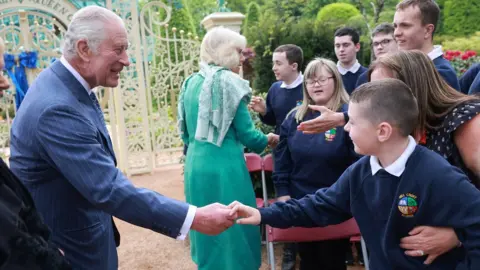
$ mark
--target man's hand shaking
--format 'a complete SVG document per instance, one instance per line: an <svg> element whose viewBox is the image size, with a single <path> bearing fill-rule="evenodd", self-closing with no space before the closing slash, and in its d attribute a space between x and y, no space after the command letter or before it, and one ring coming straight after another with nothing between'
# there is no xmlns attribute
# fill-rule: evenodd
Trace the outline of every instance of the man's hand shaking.
<svg viewBox="0 0 480 270"><path fill-rule="evenodd" d="M199 208L197 208L194 219L192 224L191 229L208 235L217 235L231 227L234 223L237 217L235 213L231 213L231 209L228 207L219 203L215 203Z"/></svg>

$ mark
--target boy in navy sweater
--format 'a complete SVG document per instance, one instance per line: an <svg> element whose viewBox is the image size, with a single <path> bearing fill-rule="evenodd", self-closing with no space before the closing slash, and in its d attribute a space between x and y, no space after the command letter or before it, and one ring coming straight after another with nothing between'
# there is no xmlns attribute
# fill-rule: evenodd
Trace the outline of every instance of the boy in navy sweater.
<svg viewBox="0 0 480 270"><path fill-rule="evenodd" d="M372 42L372 50L374 54L375 60L382 56L387 54L394 53L398 51L398 46L394 37L394 30L393 24L389 23L382 23L377 25L372 32L371 36ZM361 85L368 82L368 70L362 73L357 80L355 88L357 88Z"/></svg>
<svg viewBox="0 0 480 270"><path fill-rule="evenodd" d="M409 257L399 245L402 237L407 236L410 230L419 225L441 226L454 228L463 245L439 256L427 269L480 269L480 193L460 170L452 166L439 155L421 146L417 146L410 134L416 125L418 110L416 100L408 87L401 81L394 79L386 79L365 84L359 87L351 97L348 113L350 118L344 129L349 132L357 153L367 155L349 167L335 184L328 188L318 190L314 195L309 195L299 200L292 199L284 203L278 202L267 208L257 210L233 201L231 215L240 217L238 224L268 224L274 227L283 228L294 226L308 227L325 226L341 223L354 216L370 252L370 264L372 269L425 269L423 253L420 257Z"/></svg>
<svg viewBox="0 0 480 270"><path fill-rule="evenodd" d="M277 80L269 89L266 102L260 97L253 97L249 106L249 108L259 113L260 119L263 123L275 127L274 133L280 135L280 128L288 113L302 102L303 98L303 76L300 71L303 64L303 52L301 48L292 44L286 44L276 48L273 54L273 65L272 69ZM284 252L282 266L282 270L291 270L295 269L296 255L296 244L284 244Z"/></svg>
<svg viewBox="0 0 480 270"><path fill-rule="evenodd" d="M267 125L275 126L275 134L279 134L280 127L286 116L292 109L301 104L303 97L303 76L300 71L303 64L303 52L301 48L292 44L286 44L276 48L272 56L273 65L272 69L278 81L272 84L267 95L266 102L260 97L253 97L249 106L253 110L259 113L261 121Z"/></svg>
<svg viewBox="0 0 480 270"><path fill-rule="evenodd" d="M362 66L361 66L357 59L357 53L360 49L360 40L359 35L356 30L348 27L344 27L337 30L334 35L335 36L334 41L335 53L338 60L337 65L338 70L342 76L343 85L346 90L348 94L351 94L355 88L358 77L368 69Z"/></svg>
<svg viewBox="0 0 480 270"><path fill-rule="evenodd" d="M460 91L460 86L455 72L449 61L443 57L442 46L433 46L433 36L436 29L440 13L440 9L434 0L404 0L397 5L394 17L394 24L395 30L394 35L400 50L420 50L429 56L440 74L450 86Z"/></svg>

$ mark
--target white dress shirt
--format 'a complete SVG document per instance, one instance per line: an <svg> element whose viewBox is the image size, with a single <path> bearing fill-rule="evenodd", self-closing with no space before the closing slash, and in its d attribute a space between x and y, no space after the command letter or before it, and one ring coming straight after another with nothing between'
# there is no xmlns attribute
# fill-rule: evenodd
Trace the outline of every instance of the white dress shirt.
<svg viewBox="0 0 480 270"><path fill-rule="evenodd" d="M428 53L428 57L432 60L433 60L443 55L443 53L442 46L438 45L434 45L434 46L431 52Z"/></svg>
<svg viewBox="0 0 480 270"><path fill-rule="evenodd" d="M303 76L301 72L300 73L295 80L295 81L288 85L284 82L283 81L280 87L282 88L289 89L297 88L296 87L303 83Z"/></svg>
<svg viewBox="0 0 480 270"><path fill-rule="evenodd" d="M179 240L184 240L190 229L194 219L197 207L190 205L184 222L181 228L180 233L176 239ZM89 85L86 81L70 64L63 56L60 59L61 62L67 69L81 84L86 90L90 96L92 90Z"/></svg>
<svg viewBox="0 0 480 270"><path fill-rule="evenodd" d="M345 75L349 71L354 74L359 70L361 66L356 58L356 62L348 69L344 68L341 64L339 60L337 63L337 68L339 72L341 75Z"/></svg>
<svg viewBox="0 0 480 270"><path fill-rule="evenodd" d="M416 143L413 137L409 135L409 138L408 136L409 142L405 150L404 151L397 160L385 168L382 168L390 174L398 177L401 176L405 169L408 159L411 155L415 149L416 145ZM372 173L372 175L375 175L382 167L379 163L378 158L374 156L370 156L370 162Z"/></svg>

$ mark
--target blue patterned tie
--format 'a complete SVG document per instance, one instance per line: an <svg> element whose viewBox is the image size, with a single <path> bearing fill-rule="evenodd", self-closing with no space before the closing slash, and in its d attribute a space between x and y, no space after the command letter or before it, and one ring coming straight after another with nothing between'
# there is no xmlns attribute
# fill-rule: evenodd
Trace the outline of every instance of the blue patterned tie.
<svg viewBox="0 0 480 270"><path fill-rule="evenodd" d="M90 98L91 98L95 106L96 110L99 115L104 127L105 127L106 130L106 125L103 113L101 109L101 107L96 96L94 92L92 91L90 94Z"/></svg>

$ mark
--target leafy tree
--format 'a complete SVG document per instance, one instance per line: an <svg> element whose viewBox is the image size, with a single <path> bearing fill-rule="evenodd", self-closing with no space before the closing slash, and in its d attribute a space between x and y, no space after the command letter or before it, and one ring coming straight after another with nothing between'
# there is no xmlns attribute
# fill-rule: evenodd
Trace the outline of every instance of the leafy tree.
<svg viewBox="0 0 480 270"><path fill-rule="evenodd" d="M472 34L480 30L479 18L480 10L480 2L475 0L446 0L444 10L443 33L450 35L459 36L464 36Z"/></svg>
<svg viewBox="0 0 480 270"><path fill-rule="evenodd" d="M303 13L304 11L304 16L308 17L309 18L315 18L322 7L323 7L329 4L337 2L338 1L332 0L310 0L312 1L308 1L308 2L304 8Z"/></svg>

